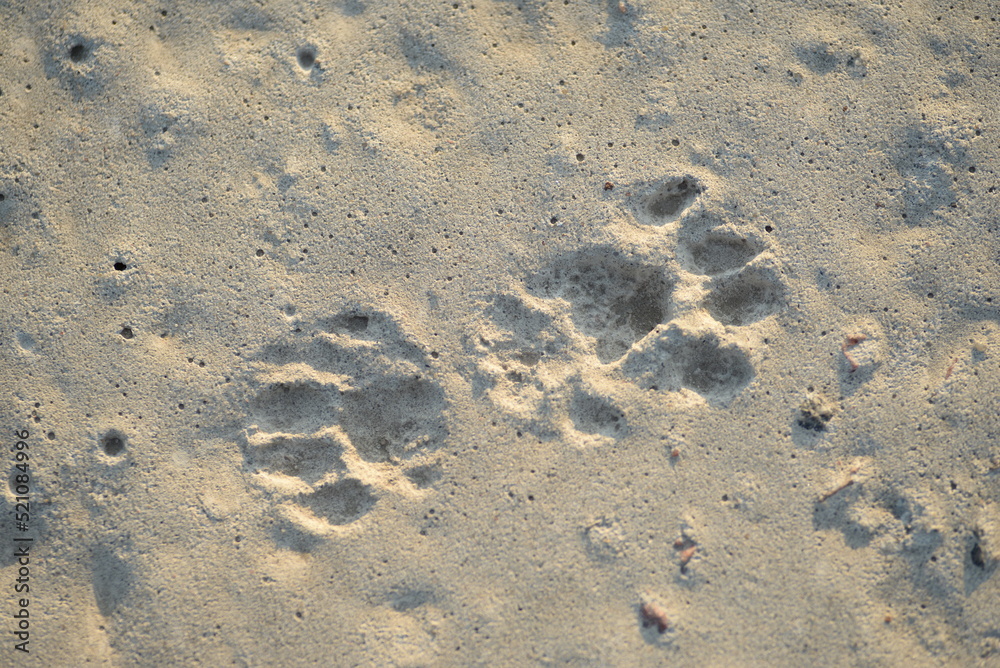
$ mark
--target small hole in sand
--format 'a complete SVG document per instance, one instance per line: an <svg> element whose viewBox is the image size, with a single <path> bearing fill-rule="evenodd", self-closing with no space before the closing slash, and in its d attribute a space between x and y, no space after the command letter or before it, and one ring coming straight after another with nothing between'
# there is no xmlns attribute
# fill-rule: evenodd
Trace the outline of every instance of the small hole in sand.
<svg viewBox="0 0 1000 668"><path fill-rule="evenodd" d="M311 69L315 63L315 52L309 48L300 48L297 54L298 63L301 68L305 70Z"/></svg>
<svg viewBox="0 0 1000 668"><path fill-rule="evenodd" d="M126 447L126 440L125 436L116 430L112 430L105 434L100 440L100 444L102 449L108 456L115 457L123 453Z"/></svg>

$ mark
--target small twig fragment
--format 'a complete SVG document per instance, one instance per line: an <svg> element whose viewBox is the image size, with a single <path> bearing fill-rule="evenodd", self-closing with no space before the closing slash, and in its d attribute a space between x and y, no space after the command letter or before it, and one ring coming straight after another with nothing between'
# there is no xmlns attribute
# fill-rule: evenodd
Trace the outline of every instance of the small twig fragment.
<svg viewBox="0 0 1000 668"><path fill-rule="evenodd" d="M944 376L944 380L948 380L952 374L959 358L953 358L952 362L947 369Z"/></svg>
<svg viewBox="0 0 1000 668"><path fill-rule="evenodd" d="M819 502L823 502L830 498L841 491L854 484L855 480L853 478L849 478L832 489L820 495Z"/></svg>
<svg viewBox="0 0 1000 668"><path fill-rule="evenodd" d="M855 483L854 474L858 473L862 468L863 464L859 461L856 461L847 468L847 478L841 483L832 489L820 495L818 501L823 502L843 490Z"/></svg>

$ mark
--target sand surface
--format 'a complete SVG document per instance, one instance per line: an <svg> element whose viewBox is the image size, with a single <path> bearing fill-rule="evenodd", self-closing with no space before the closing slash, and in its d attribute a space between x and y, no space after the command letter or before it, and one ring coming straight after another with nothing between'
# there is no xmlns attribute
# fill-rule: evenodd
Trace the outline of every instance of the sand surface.
<svg viewBox="0 0 1000 668"><path fill-rule="evenodd" d="M835 2L598 0L11 2L0 5L0 420L7 485L0 500L1 666L1000 666L1000 177L1000 9L991 2ZM31 653L17 651L19 622Z"/></svg>

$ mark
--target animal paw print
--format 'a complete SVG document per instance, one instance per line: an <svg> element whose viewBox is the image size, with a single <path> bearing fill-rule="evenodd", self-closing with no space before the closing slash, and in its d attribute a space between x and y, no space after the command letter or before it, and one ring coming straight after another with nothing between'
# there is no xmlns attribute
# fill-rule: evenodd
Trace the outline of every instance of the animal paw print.
<svg viewBox="0 0 1000 668"><path fill-rule="evenodd" d="M709 189L692 175L679 175L650 185L633 211L634 219L652 234L654 241L632 251L618 244L593 245L554 256L511 293L496 294L483 310L489 324L471 339L470 351L480 358L473 385L503 408L535 424L537 433L546 431L538 415L547 415L547 423L563 424L583 435L615 439L626 433L626 414L611 398L592 393L587 387L607 387L606 379L623 377L645 389L673 392L691 391L710 402L726 404L754 378L755 370L745 350L733 342L738 328L749 326L783 309L786 294L775 260L759 236L701 202Z"/></svg>
<svg viewBox="0 0 1000 668"><path fill-rule="evenodd" d="M246 465L258 487L270 495L280 517L311 536L327 536L338 526L356 522L373 509L380 497L389 492L412 496L440 479L440 469L432 456L447 434L444 418L445 401L442 387L426 372L431 367L419 344L409 338L387 314L359 309L341 313L307 327L299 326L290 338L266 346L260 354L254 395L250 402L250 424L243 440Z"/></svg>
<svg viewBox="0 0 1000 668"><path fill-rule="evenodd" d="M677 212L673 219L678 222L675 241L676 257L665 264L673 268L676 278L672 306L675 316L631 348L620 368L643 388L669 391L691 390L711 401L726 403L736 396L753 378L755 371L745 351L730 340L733 329L751 325L778 312L784 307L786 290L773 257L757 234L707 206L693 207L696 197L687 200L688 208ZM684 192L704 193L708 190L690 175L671 179L640 201L639 221L651 218L662 208L657 197L673 182L687 183Z"/></svg>

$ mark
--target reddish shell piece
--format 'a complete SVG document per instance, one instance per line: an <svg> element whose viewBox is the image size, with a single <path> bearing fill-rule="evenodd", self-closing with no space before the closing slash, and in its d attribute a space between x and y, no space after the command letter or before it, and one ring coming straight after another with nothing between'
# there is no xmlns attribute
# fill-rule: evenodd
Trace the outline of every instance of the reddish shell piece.
<svg viewBox="0 0 1000 668"><path fill-rule="evenodd" d="M665 609L655 603L649 602L645 602L641 607L641 612L643 619L643 627L647 628L655 626L660 634L664 633L669 627L669 619Z"/></svg>
<svg viewBox="0 0 1000 668"><path fill-rule="evenodd" d="M692 559L697 549L697 546L690 546L680 552L680 563L683 567Z"/></svg>

